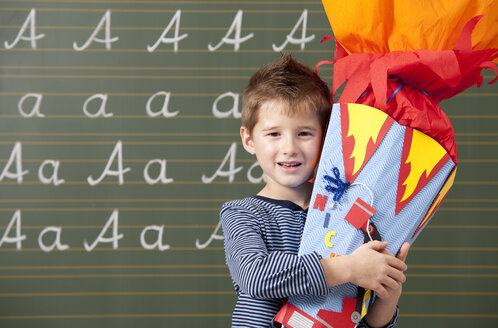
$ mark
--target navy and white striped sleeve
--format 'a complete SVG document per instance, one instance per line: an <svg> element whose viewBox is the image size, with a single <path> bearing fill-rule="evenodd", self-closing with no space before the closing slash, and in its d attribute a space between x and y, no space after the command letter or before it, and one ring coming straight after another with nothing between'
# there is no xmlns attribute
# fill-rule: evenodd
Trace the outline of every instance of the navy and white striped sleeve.
<svg viewBox="0 0 498 328"><path fill-rule="evenodd" d="M258 221L252 212L243 207L233 206L223 206L220 214L225 238L225 249L226 259L232 278L244 293L254 298L281 298L299 294L326 295L329 291L326 281L324 272L320 262L320 258L316 253L300 256L284 251L273 251L269 252L262 237Z"/></svg>

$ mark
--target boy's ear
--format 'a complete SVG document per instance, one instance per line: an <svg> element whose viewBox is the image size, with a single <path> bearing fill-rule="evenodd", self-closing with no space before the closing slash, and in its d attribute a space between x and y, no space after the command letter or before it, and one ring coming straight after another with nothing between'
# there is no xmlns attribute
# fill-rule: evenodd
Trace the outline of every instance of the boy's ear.
<svg viewBox="0 0 498 328"><path fill-rule="evenodd" d="M240 130L240 134L243 146L245 150L249 153L253 155L255 154L255 150L253 141L249 129L244 126L241 126Z"/></svg>

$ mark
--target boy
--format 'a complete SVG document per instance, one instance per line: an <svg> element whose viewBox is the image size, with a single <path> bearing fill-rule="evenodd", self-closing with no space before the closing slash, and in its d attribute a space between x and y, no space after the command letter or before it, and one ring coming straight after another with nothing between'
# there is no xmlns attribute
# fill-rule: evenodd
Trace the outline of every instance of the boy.
<svg viewBox="0 0 498 328"><path fill-rule="evenodd" d="M404 262L410 245L404 244L396 258L384 249L388 243L376 241L364 244L351 254L341 257L321 259L316 253L297 256L313 185L309 181L317 164L323 135L331 108L329 90L313 71L296 61L288 53L275 62L261 69L252 76L243 94L242 126L240 132L244 148L251 154L255 155L266 177L266 186L255 196L223 204L220 214L225 238L225 249L226 259L238 298L232 320L232 327L272 327L272 320L283 304L283 298L297 294L327 295L329 287L348 282L376 291L378 297L359 327L392 327L397 319L397 303L401 293L401 284L406 280L403 271L407 269Z"/></svg>

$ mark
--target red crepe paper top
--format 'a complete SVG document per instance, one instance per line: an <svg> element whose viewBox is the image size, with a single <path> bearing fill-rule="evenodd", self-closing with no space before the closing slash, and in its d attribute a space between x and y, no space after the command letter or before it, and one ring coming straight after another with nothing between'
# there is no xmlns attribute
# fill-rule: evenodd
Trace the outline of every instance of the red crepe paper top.
<svg viewBox="0 0 498 328"><path fill-rule="evenodd" d="M347 83L338 102L345 103L360 103L381 109L402 125L416 129L432 137L448 152L455 164L457 163L457 153L453 128L448 118L436 103L455 95L476 84L479 88L484 78L480 74L483 69L492 69L495 73L495 78L487 84L493 84L498 79L498 71L493 59L498 57L498 49L472 50L471 35L476 24L483 15L472 18L464 27L457 42L452 50L438 51L427 50L407 51L394 51L386 54L356 53L348 54L336 40L335 62L323 61L317 64L317 68L323 64L334 64L332 96L345 81ZM396 93L389 102L387 98ZM327 36L322 42L332 38ZM402 83L402 88L396 91Z"/></svg>

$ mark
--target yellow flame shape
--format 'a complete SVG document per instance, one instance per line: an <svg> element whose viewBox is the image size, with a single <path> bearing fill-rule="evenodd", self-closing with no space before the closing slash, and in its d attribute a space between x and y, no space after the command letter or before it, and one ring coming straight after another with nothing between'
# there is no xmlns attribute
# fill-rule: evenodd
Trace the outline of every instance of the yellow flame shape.
<svg viewBox="0 0 498 328"><path fill-rule="evenodd" d="M349 128L347 137L353 136L355 141L353 151L350 158L354 158L354 164L353 175L355 175L360 169L365 160L367 147L369 140L372 139L375 145L380 131L387 118L387 114L374 108L358 104L348 104L349 120Z"/></svg>
<svg viewBox="0 0 498 328"><path fill-rule="evenodd" d="M426 215L419 225L418 229L424 225L429 219L434 212L437 207L438 207L445 197L453 185L456 173L456 167L451 173L447 180L443 186L435 200L428 211Z"/></svg>
<svg viewBox="0 0 498 328"><path fill-rule="evenodd" d="M408 176L403 183L406 187L404 194L401 200L401 202L409 198L415 190L422 174L426 171L426 177L428 177L433 169L445 155L447 153L443 147L433 139L417 130L413 130L413 135L408 157L405 163L411 163L411 168Z"/></svg>

